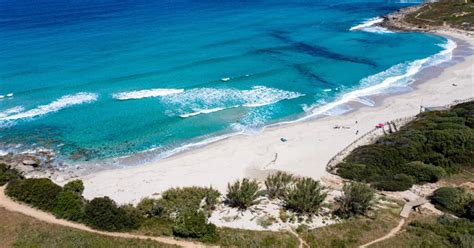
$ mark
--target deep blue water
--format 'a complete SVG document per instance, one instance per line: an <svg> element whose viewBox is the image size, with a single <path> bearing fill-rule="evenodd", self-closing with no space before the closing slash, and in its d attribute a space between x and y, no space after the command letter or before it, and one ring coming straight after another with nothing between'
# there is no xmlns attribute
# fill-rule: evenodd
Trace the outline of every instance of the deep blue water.
<svg viewBox="0 0 474 248"><path fill-rule="evenodd" d="M48 1L0 0L0 98L0 149L43 147L56 150L62 158L76 160L100 159L125 155L154 148L160 153L193 142L233 132L251 132L271 123L296 119L320 111L319 107L339 99L350 91L375 85L383 82L401 85L410 81L409 76L392 83L387 78L416 72L419 68L411 62L431 56L443 50L444 38L424 34L406 33L392 33L371 27L350 31L351 27L406 6L393 1L274 1L182 1L52 0ZM369 104L371 102L358 94L356 100Z"/></svg>

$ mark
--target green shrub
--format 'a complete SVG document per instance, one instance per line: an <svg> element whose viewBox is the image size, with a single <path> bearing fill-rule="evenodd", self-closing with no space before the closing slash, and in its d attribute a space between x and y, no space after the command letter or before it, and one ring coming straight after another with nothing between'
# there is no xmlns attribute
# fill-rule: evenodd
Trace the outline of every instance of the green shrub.
<svg viewBox="0 0 474 248"><path fill-rule="evenodd" d="M363 215L372 207L374 202L375 192L372 188L364 184L358 183L346 183L343 187L343 194L335 199L336 203L340 206L336 212L340 217L346 218L357 215Z"/></svg>
<svg viewBox="0 0 474 248"><path fill-rule="evenodd" d="M13 180L18 180L23 178L19 172L15 170L10 168L5 164L0 164L0 186L2 186L9 182Z"/></svg>
<svg viewBox="0 0 474 248"><path fill-rule="evenodd" d="M83 219L84 215L84 211L85 205L84 200L80 196L73 192L68 191L64 191L59 194L54 208L52 211L57 217L74 221L78 221Z"/></svg>
<svg viewBox="0 0 474 248"><path fill-rule="evenodd" d="M446 211L453 214L457 216L464 216L466 213L466 206L473 198L473 196L463 188L442 187L434 191L431 197L431 201L435 206L437 208L443 211Z"/></svg>
<svg viewBox="0 0 474 248"><path fill-rule="evenodd" d="M435 182L437 181L446 175L446 173L444 169L440 167L432 166L434 165L424 164L423 162L417 161L413 161L415 162L410 162L406 164L403 168L403 171L405 174L413 176L418 183L421 182Z"/></svg>
<svg viewBox="0 0 474 248"><path fill-rule="evenodd" d="M50 211L54 208L56 204L56 200L59 194L62 190L61 187L55 184L51 180L44 178L39 179L33 179L15 180L10 182L7 186L6 190L6 194L11 197L20 201L30 204L35 207L39 208L43 210Z"/></svg>
<svg viewBox="0 0 474 248"><path fill-rule="evenodd" d="M303 178L298 180L294 185L291 185L285 198L284 199L284 205L286 209L302 214L314 214L318 212L324 199L326 198L327 194L322 192L323 188L318 181L316 181L310 178Z"/></svg>
<svg viewBox="0 0 474 248"><path fill-rule="evenodd" d="M206 215L202 211L198 211L190 209L187 209L179 214L173 227L173 234L178 237L198 239L205 242L214 242L218 240L218 234L217 229L215 225L211 223L207 223Z"/></svg>
<svg viewBox="0 0 474 248"><path fill-rule="evenodd" d="M252 205L256 204L256 200L260 195L260 188L258 182L254 180L250 180L245 178L241 181L237 181L231 185L229 182L226 197L226 203L232 207L236 207L240 209L246 209Z"/></svg>
<svg viewBox="0 0 474 248"><path fill-rule="evenodd" d="M151 217L158 216L162 215L163 211L163 207L160 205L158 199L144 198L139 202L137 206L137 210L140 212L142 216L147 217Z"/></svg>
<svg viewBox="0 0 474 248"><path fill-rule="evenodd" d="M88 203L85 208L85 214L84 218L86 223L92 227L102 230L113 231L117 231L134 229L139 226L139 211L134 211L129 207L119 208L114 201L107 197L101 197L99 198L95 198Z"/></svg>
<svg viewBox="0 0 474 248"><path fill-rule="evenodd" d="M162 209L162 214L164 217L171 218L172 215L188 209L197 210L201 208L207 212L207 213L214 208L218 201L220 194L219 192L211 187L207 188L201 187L185 187L183 188L173 188L163 192L162 197L157 203L157 210Z"/></svg>
<svg viewBox="0 0 474 248"><path fill-rule="evenodd" d="M413 184L415 183L415 179L411 176L409 176L405 174L398 174L390 178L381 181L374 184L374 187L381 190L392 191L404 191L410 189Z"/></svg>
<svg viewBox="0 0 474 248"><path fill-rule="evenodd" d="M474 221L474 200L472 200L467 204L465 206L464 213L465 211L464 217L472 221Z"/></svg>
<svg viewBox="0 0 474 248"><path fill-rule="evenodd" d="M381 137L373 144L362 146L355 149L345 158L343 162L337 165L336 170L339 175L345 178L370 183L379 188L387 190L406 190L414 183L435 182L446 174L452 174L461 172L463 167L470 167L474 164L470 161L474 155L474 102L457 106L448 111L435 111L418 114L417 119L400 128L398 132ZM403 174L412 176L413 183L404 175L397 179L393 176Z"/></svg>
<svg viewBox="0 0 474 248"><path fill-rule="evenodd" d="M63 188L64 191L69 191L77 194L81 196L84 190L84 186L82 181L80 180L74 180L65 184Z"/></svg>
<svg viewBox="0 0 474 248"><path fill-rule="evenodd" d="M280 198L280 199L286 195L289 184L293 182L295 180L294 179L293 175L282 172L278 171L280 172L278 172L267 177L265 181L266 191L268 198L271 199Z"/></svg>

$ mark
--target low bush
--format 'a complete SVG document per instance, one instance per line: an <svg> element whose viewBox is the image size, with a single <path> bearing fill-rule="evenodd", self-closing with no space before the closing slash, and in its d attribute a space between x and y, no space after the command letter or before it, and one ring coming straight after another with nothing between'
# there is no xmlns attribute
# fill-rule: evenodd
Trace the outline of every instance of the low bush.
<svg viewBox="0 0 474 248"><path fill-rule="evenodd" d="M190 209L194 210L203 209L206 213L213 209L217 203L220 193L216 190L211 187L207 188L201 187L185 187L183 188L173 188L166 191L162 193L162 198L158 200L155 206L156 210L161 211L161 213L164 217L171 218L173 215L185 210Z"/></svg>
<svg viewBox="0 0 474 248"><path fill-rule="evenodd" d="M84 190L84 186L82 181L80 180L74 180L65 184L63 188L64 191L69 191L77 194L81 196Z"/></svg>
<svg viewBox="0 0 474 248"><path fill-rule="evenodd" d="M443 211L446 211L460 217L466 215L466 207L473 199L473 195L468 192L463 188L446 187L442 187L434 191L431 197L431 201L435 206L437 208Z"/></svg>
<svg viewBox="0 0 474 248"><path fill-rule="evenodd" d="M13 180L7 185L6 192L7 195L13 198L24 202L30 204L35 207L48 211L52 211L56 205L56 201L58 196L62 190L62 188L54 183L50 180L45 178L35 179Z"/></svg>
<svg viewBox="0 0 474 248"><path fill-rule="evenodd" d="M84 219L87 224L94 228L102 230L113 231L118 231L134 229L139 226L139 212L133 210L129 207L125 207L119 208L114 201L107 197L102 197L98 198L95 198L88 203L85 208L85 214Z"/></svg>
<svg viewBox="0 0 474 248"><path fill-rule="evenodd" d="M414 161L408 163L403 166L403 172L406 174L414 177L417 183L424 182L436 182L440 179L446 175L446 173L444 169L440 167L435 166L418 161Z"/></svg>
<svg viewBox="0 0 474 248"><path fill-rule="evenodd" d="M474 199L469 202L469 203L465 205L464 213L464 217L472 221L474 221Z"/></svg>
<svg viewBox="0 0 474 248"><path fill-rule="evenodd" d="M343 195L334 199L339 206L336 212L336 214L344 218L346 218L357 215L364 215L372 207L374 202L375 192L372 188L364 184L358 183L346 183L343 187Z"/></svg>
<svg viewBox="0 0 474 248"><path fill-rule="evenodd" d="M83 219L84 215L85 202L82 197L73 192L68 191L64 191L58 194L55 206L52 211L57 217L74 221L79 221Z"/></svg>
<svg viewBox="0 0 474 248"><path fill-rule="evenodd" d="M310 178L303 178L296 181L296 183L290 186L287 194L284 198L284 205L286 209L302 214L314 214L318 212L324 199L326 198L327 194L322 192L323 188L318 181L316 181Z"/></svg>
<svg viewBox="0 0 474 248"><path fill-rule="evenodd" d="M382 181L378 182L374 184L374 187L380 190L393 191L404 191L410 189L411 187L415 182L415 181L414 177L406 175L407 174L398 174L390 178L388 178Z"/></svg>
<svg viewBox="0 0 474 248"><path fill-rule="evenodd" d="M205 214L201 211L197 210L187 209L179 214L173 227L173 234L178 237L198 239L205 242L214 242L218 240L218 236L217 227L211 223L207 223L207 219Z"/></svg>
<svg viewBox="0 0 474 248"><path fill-rule="evenodd" d="M231 184L229 182L226 197L226 203L232 207L236 207L240 209L246 209L251 206L255 204L257 199L261 194L259 185L257 181L245 178L241 181L237 181Z"/></svg>
<svg viewBox="0 0 474 248"><path fill-rule="evenodd" d="M13 180L18 180L23 178L20 173L19 173L15 170L10 168L10 167L5 164L0 164L0 186L2 186L9 182Z"/></svg>
<svg viewBox="0 0 474 248"><path fill-rule="evenodd" d="M278 171L280 172L278 172L267 177L265 181L266 191L268 198L271 199L280 198L280 199L286 195L288 188L288 187L294 180L295 179L293 175L282 172Z"/></svg>
<svg viewBox="0 0 474 248"><path fill-rule="evenodd" d="M163 207L160 205L158 199L144 198L137 205L137 209L141 214L142 216L147 217L161 216L163 212Z"/></svg>

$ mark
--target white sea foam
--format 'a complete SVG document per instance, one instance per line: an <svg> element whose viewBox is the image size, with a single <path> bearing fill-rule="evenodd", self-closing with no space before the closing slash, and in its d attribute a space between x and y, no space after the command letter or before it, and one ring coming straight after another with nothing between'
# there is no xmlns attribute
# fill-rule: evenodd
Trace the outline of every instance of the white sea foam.
<svg viewBox="0 0 474 248"><path fill-rule="evenodd" d="M47 114L53 112L55 112L68 107L85 103L89 103L94 101L98 98L97 94L84 92L82 92L72 95L67 95L60 98L48 104L39 106L35 108L26 111L22 111L2 117L0 117L0 122L12 121L20 119L31 118Z"/></svg>
<svg viewBox="0 0 474 248"><path fill-rule="evenodd" d="M5 110L1 112L0 113L0 118L4 117L21 112L25 109L21 106L15 106L17 107L13 107Z"/></svg>
<svg viewBox="0 0 474 248"><path fill-rule="evenodd" d="M168 95L160 98L163 104L168 105L169 110L177 111L180 116L184 118L194 116L200 114L210 113L223 110L243 106L241 107L254 108L273 104L286 99L293 99L304 95L299 93L261 86L255 86L248 90L241 90L233 88L199 88L187 90L180 94Z"/></svg>
<svg viewBox="0 0 474 248"><path fill-rule="evenodd" d="M456 43L449 39L445 44L439 45L444 48L442 51L430 57L409 62L398 64L386 70L362 79L360 83L360 88L342 95L339 99L328 104L319 104L310 108L306 107L306 111L309 111L309 115L299 120L302 120L320 115L328 115L331 111L339 106L352 101L356 101L366 105L373 106L374 102L372 100L368 100L367 96L379 94L392 87L401 87L406 86L414 81L413 77L420 71L425 68L441 64L442 63L451 60L453 52L456 47Z"/></svg>
<svg viewBox="0 0 474 248"><path fill-rule="evenodd" d="M216 112L226 109L227 108L212 108L214 109L210 109L194 110L196 111L191 113L185 114L181 114L180 117L182 118L186 118L202 114L204 114Z"/></svg>
<svg viewBox="0 0 474 248"><path fill-rule="evenodd" d="M358 25L354 26L349 29L351 31L362 31L374 33L393 33L393 32L383 27L376 25L382 23L384 19L380 17L375 17L366 20Z"/></svg>
<svg viewBox="0 0 474 248"><path fill-rule="evenodd" d="M112 95L113 98L119 100L127 100L138 99L154 97L159 97L174 94L178 94L184 92L184 90L182 89L148 89L146 90L141 90L137 91L125 92L116 93Z"/></svg>

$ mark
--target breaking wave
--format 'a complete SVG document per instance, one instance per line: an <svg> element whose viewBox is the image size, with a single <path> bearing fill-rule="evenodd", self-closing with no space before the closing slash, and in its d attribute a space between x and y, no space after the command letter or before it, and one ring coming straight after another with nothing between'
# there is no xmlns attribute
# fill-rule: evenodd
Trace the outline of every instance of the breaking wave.
<svg viewBox="0 0 474 248"><path fill-rule="evenodd" d="M261 86L255 86L248 90L241 90L233 88L199 88L187 90L179 94L168 95L160 98L163 104L167 105L168 109L179 112L177 114L183 118L220 111L226 109L240 107L254 108L273 104L283 100L293 99L304 95L300 93Z"/></svg>
<svg viewBox="0 0 474 248"><path fill-rule="evenodd" d="M416 60L415 61L398 64L384 71L365 78L360 81L360 88L342 95L337 101L322 105L320 104L306 109L310 114L299 120L303 120L318 115L331 115L334 109L340 108L341 105L352 101L356 101L369 106L373 106L374 102L366 97L382 93L383 93L392 87L401 87L406 86L414 81L413 75L414 76L423 69L428 67L435 66L452 59L452 55L454 50L457 46L455 42L448 39L446 43L441 45L444 49L440 52L427 58Z"/></svg>
<svg viewBox="0 0 474 248"><path fill-rule="evenodd" d="M354 26L349 29L351 31L362 31L374 33L393 33L393 32L383 27L376 25L382 23L384 19L380 17L375 17L366 20L358 25Z"/></svg>
<svg viewBox="0 0 474 248"><path fill-rule="evenodd" d="M82 92L72 95L66 95L50 103L45 105L41 105L33 109L28 110L24 112L22 107L16 107L3 112L4 116L0 116L0 124L3 124L5 122L12 121L20 119L32 118L50 113L55 112L60 110L71 106L80 104L93 102L97 100L98 96L97 94L84 92Z"/></svg>
<svg viewBox="0 0 474 248"><path fill-rule="evenodd" d="M154 97L159 97L174 94L178 94L184 92L184 90L182 89L148 89L146 90L141 90L137 91L125 92L116 93L112 95L113 98L119 100L127 100L138 99Z"/></svg>

